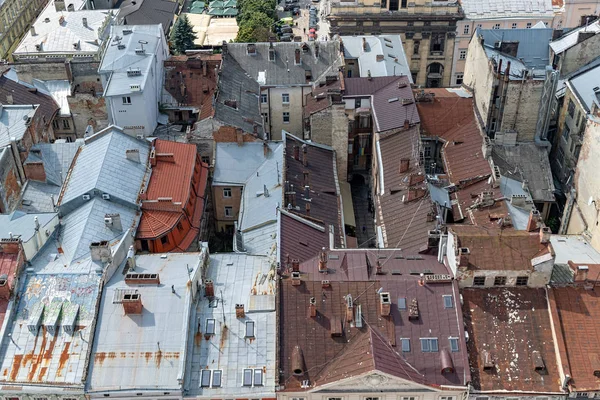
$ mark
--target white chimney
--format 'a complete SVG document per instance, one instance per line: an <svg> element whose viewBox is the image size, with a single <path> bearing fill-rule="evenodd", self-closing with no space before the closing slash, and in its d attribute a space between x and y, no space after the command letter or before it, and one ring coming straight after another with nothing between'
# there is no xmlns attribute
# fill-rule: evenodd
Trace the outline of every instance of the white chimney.
<svg viewBox="0 0 600 400"><path fill-rule="evenodd" d="M86 17L84 17L83 16L82 21L83 26L87 28L88 26L88 22Z"/></svg>
<svg viewBox="0 0 600 400"><path fill-rule="evenodd" d="M129 271L134 271L136 266L135 255L135 250L133 245L131 245L127 253L127 259L126 261L129 266L128 272Z"/></svg>

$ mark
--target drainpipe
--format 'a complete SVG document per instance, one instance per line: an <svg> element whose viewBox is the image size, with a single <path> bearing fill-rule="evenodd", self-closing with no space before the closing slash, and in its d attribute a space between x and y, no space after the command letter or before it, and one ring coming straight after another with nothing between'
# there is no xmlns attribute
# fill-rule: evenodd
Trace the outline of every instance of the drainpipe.
<svg viewBox="0 0 600 400"><path fill-rule="evenodd" d="M20 158L19 151L17 145L17 141L15 137L10 138L10 144L11 152L13 156L18 173L19 183L24 184L26 180L26 178L22 162Z"/></svg>

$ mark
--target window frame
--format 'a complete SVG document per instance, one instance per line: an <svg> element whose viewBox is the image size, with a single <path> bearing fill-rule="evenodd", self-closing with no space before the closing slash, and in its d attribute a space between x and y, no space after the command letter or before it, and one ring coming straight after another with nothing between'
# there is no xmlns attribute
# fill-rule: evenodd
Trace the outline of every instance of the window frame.
<svg viewBox="0 0 600 400"><path fill-rule="evenodd" d="M497 276L495 277L494 278L494 286L505 286L507 281L507 277L505 276Z"/></svg>
<svg viewBox="0 0 600 400"><path fill-rule="evenodd" d="M130 105L132 104L131 99L131 97L129 96L122 96L123 105Z"/></svg>
<svg viewBox="0 0 600 400"><path fill-rule="evenodd" d="M516 29L518 28L518 24L515 22L513 22L511 26L511 29Z"/></svg>
<svg viewBox="0 0 600 400"><path fill-rule="evenodd" d="M464 50L459 50L459 60L466 60L467 50L463 49Z"/></svg>
<svg viewBox="0 0 600 400"><path fill-rule="evenodd" d="M484 276L474 276L473 279L473 286L485 286L486 282L486 277ZM481 281L482 278L483 280L483 282L481 283L477 283Z"/></svg>
<svg viewBox="0 0 600 400"><path fill-rule="evenodd" d="M233 207L231 206L225 206L224 209L224 213L225 217L233 217Z"/></svg>
<svg viewBox="0 0 600 400"><path fill-rule="evenodd" d="M428 337L424 338L420 338L421 347L421 351L424 353L435 353L439 352L439 345L438 338ZM434 348L433 344L435 344L435 350Z"/></svg>
<svg viewBox="0 0 600 400"><path fill-rule="evenodd" d="M470 26L471 25L467 24L463 27L463 34L467 35L470 34Z"/></svg>
<svg viewBox="0 0 600 400"><path fill-rule="evenodd" d="M526 29L531 29L532 25L531 21L530 23L529 21L526 25Z"/></svg>
<svg viewBox="0 0 600 400"><path fill-rule="evenodd" d="M200 382L200 387L204 388L208 388L211 387L212 379L212 371L209 369L202 369L201 373ZM205 382L205 378L207 378L207 382Z"/></svg>
<svg viewBox="0 0 600 400"><path fill-rule="evenodd" d="M260 97L261 104L267 104L268 102L268 95L263 93L262 94L261 92Z"/></svg>
<svg viewBox="0 0 600 400"><path fill-rule="evenodd" d="M209 387L213 388L217 388L222 387L222 377L223 371L220 369L216 369L218 370L212 370L211 386ZM219 377L218 380L218 386L215 382L215 375L217 375L217 373Z"/></svg>
<svg viewBox="0 0 600 400"><path fill-rule="evenodd" d="M449 341L450 351L454 353L460 351L460 345L459 338L457 337L449 337L448 339ZM455 346L453 346L453 343L455 343Z"/></svg>
<svg viewBox="0 0 600 400"><path fill-rule="evenodd" d="M442 295L443 303L445 309L453 309L454 307L454 299L452 295ZM449 303L446 301L449 300Z"/></svg>
<svg viewBox="0 0 600 400"><path fill-rule="evenodd" d="M399 297L398 300L398 309L401 310L405 310L407 309L407 305L406 298L404 297Z"/></svg>
<svg viewBox="0 0 600 400"><path fill-rule="evenodd" d="M289 124L290 122L290 113L288 112L283 112L282 115L282 119L284 124Z"/></svg>
<svg viewBox="0 0 600 400"><path fill-rule="evenodd" d="M400 339L401 345L401 350L403 353L407 353L411 352L411 349L410 338L402 338ZM407 346L404 345L406 344Z"/></svg>
<svg viewBox="0 0 600 400"><path fill-rule="evenodd" d="M254 321L249 320L245 322L245 338L255 338L255 321ZM251 329L251 332L248 330Z"/></svg>
<svg viewBox="0 0 600 400"><path fill-rule="evenodd" d="M223 197L226 198L231 198L232 196L232 189L230 188L223 188Z"/></svg>
<svg viewBox="0 0 600 400"><path fill-rule="evenodd" d="M528 276L518 276L515 281L515 286L528 286Z"/></svg>
<svg viewBox="0 0 600 400"><path fill-rule="evenodd" d="M456 84L458 85L462 85L462 84L464 80L464 73L461 73L456 75ZM459 81L460 79L460 83Z"/></svg>
<svg viewBox="0 0 600 400"><path fill-rule="evenodd" d="M262 369L254 369L253 372L253 386L264 386L264 374ZM260 380L257 384L257 374L260 379Z"/></svg>
<svg viewBox="0 0 600 400"><path fill-rule="evenodd" d="M290 97L289 93L283 93L281 94L282 100L282 104L290 104Z"/></svg>
<svg viewBox="0 0 600 400"><path fill-rule="evenodd" d="M501 26L501 24L500 23L496 23L493 27L492 29L497 30L499 30Z"/></svg>
<svg viewBox="0 0 600 400"><path fill-rule="evenodd" d="M253 370L250 368L244 368L242 374L242 386L245 387L252 387L253 385ZM248 373L249 375L249 379L248 381L246 380L247 376Z"/></svg>
<svg viewBox="0 0 600 400"><path fill-rule="evenodd" d="M216 331L216 320L213 318L207 318L205 322L205 334L208 335L214 335ZM211 324L210 320L211 322L212 320L212 332L210 332L209 327Z"/></svg>

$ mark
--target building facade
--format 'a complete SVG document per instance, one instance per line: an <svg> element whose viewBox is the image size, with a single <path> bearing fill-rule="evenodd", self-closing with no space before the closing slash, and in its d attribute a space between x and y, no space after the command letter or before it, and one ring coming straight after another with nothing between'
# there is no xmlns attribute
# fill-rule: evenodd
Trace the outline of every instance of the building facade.
<svg viewBox="0 0 600 400"><path fill-rule="evenodd" d="M0 59L10 59L14 48L18 43L23 35L25 33L46 3L44 0L35 0L26 2L17 0L10 0L4 2L0 7Z"/></svg>

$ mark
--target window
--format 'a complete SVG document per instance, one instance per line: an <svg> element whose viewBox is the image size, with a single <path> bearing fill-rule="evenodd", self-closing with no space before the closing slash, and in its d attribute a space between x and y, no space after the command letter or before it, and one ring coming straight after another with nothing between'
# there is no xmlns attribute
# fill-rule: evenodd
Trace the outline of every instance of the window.
<svg viewBox="0 0 600 400"><path fill-rule="evenodd" d="M282 103L287 104L289 104L290 100L289 95L289 93L283 93L282 96Z"/></svg>
<svg viewBox="0 0 600 400"><path fill-rule="evenodd" d="M361 99L355 99L355 108L360 108L361 106Z"/></svg>
<svg viewBox="0 0 600 400"><path fill-rule="evenodd" d="M204 163L208 164L210 163L210 159L209 156L201 156L201 161Z"/></svg>
<svg viewBox="0 0 600 400"><path fill-rule="evenodd" d="M512 23L511 29L512 28L513 29L517 29L517 23Z"/></svg>
<svg viewBox="0 0 600 400"><path fill-rule="evenodd" d="M419 53L420 41L414 41L413 46L413 53L414 55L418 55Z"/></svg>
<svg viewBox="0 0 600 400"><path fill-rule="evenodd" d="M261 94L260 96L261 102L262 104L266 104L268 101L267 94Z"/></svg>
<svg viewBox="0 0 600 400"><path fill-rule="evenodd" d="M264 113L260 114L262 115L264 123L267 124L268 124L268 113Z"/></svg>
<svg viewBox="0 0 600 400"><path fill-rule="evenodd" d="M478 277L474 277L473 284L475 286L484 286L486 278L482 276L476 276Z"/></svg>
<svg viewBox="0 0 600 400"><path fill-rule="evenodd" d="M506 276L496 276L494 280L494 286L502 286L506 285Z"/></svg>
<svg viewBox="0 0 600 400"><path fill-rule="evenodd" d="M232 217L233 215L232 207L231 206L228 206L224 207L224 212L226 217Z"/></svg>
<svg viewBox="0 0 600 400"><path fill-rule="evenodd" d="M516 286L527 286L528 282L528 277L526 276L522 277L517 277L516 282Z"/></svg>
<svg viewBox="0 0 600 400"><path fill-rule="evenodd" d="M262 386L263 384L263 373L262 369L255 369L254 372L254 386Z"/></svg>
<svg viewBox="0 0 600 400"><path fill-rule="evenodd" d="M232 197L232 192L231 188L224 188L223 191L223 197L228 198Z"/></svg>
<svg viewBox="0 0 600 400"><path fill-rule="evenodd" d="M64 119L62 120L63 124L63 129L70 129L70 124L68 119Z"/></svg>
<svg viewBox="0 0 600 400"><path fill-rule="evenodd" d="M246 321L246 326L245 337L249 337L251 338L255 336L254 331L254 321Z"/></svg>
<svg viewBox="0 0 600 400"><path fill-rule="evenodd" d="M500 28L500 24L498 23L496 23L493 28L494 29L499 30Z"/></svg>
<svg viewBox="0 0 600 400"><path fill-rule="evenodd" d="M243 372L243 386L252 386L252 379L253 373L252 369L244 369Z"/></svg>
<svg viewBox="0 0 600 400"><path fill-rule="evenodd" d="M450 336L449 341L451 352L458 352L459 350L459 339L455 337L451 337Z"/></svg>
<svg viewBox="0 0 600 400"><path fill-rule="evenodd" d="M401 8L406 8L407 6L407 0L401 0Z"/></svg>
<svg viewBox="0 0 600 400"><path fill-rule="evenodd" d="M443 302L444 306L446 309L454 307L452 295L443 295Z"/></svg>
<svg viewBox="0 0 600 400"><path fill-rule="evenodd" d="M457 85L461 85L463 83L463 79L464 75L462 74L457 74L456 77L456 83Z"/></svg>
<svg viewBox="0 0 600 400"><path fill-rule="evenodd" d="M215 388L217 387L221 387L222 377L222 371L220 370L214 370L212 374L212 383L211 387Z"/></svg>
<svg viewBox="0 0 600 400"><path fill-rule="evenodd" d="M122 99L124 105L128 105L131 104L131 98L128 96L123 96Z"/></svg>
<svg viewBox="0 0 600 400"><path fill-rule="evenodd" d="M402 397L401 400L416 400L419 398L415 397Z"/></svg>
<svg viewBox="0 0 600 400"><path fill-rule="evenodd" d="M571 98L570 100L569 98L568 109L568 113L572 119L574 117L575 107L575 105Z"/></svg>
<svg viewBox="0 0 600 400"><path fill-rule="evenodd" d="M165 235L160 238L161 242L161 244L166 245L164 244L168 244L169 241L168 236L169 235Z"/></svg>
<svg viewBox="0 0 600 400"><path fill-rule="evenodd" d="M350 78L352 77L352 72L353 71L349 70L347 72L347 77Z"/></svg>
<svg viewBox="0 0 600 400"><path fill-rule="evenodd" d="M467 35L468 33L469 35L470 29L470 25L465 25L463 30L463 34Z"/></svg>
<svg viewBox="0 0 600 400"><path fill-rule="evenodd" d="M290 121L290 113L288 112L283 112L283 123L289 123Z"/></svg>
<svg viewBox="0 0 600 400"><path fill-rule="evenodd" d="M437 352L438 350L438 339L436 338L422 338L420 339L421 343L421 346L422 352Z"/></svg>
<svg viewBox="0 0 600 400"><path fill-rule="evenodd" d="M206 322L205 330L205 334L210 335L216 334L215 333L215 319L207 319Z"/></svg>
<svg viewBox="0 0 600 400"><path fill-rule="evenodd" d="M60 129L59 127L59 123L58 120L55 119L52 123L53 128L56 129Z"/></svg>
<svg viewBox="0 0 600 400"><path fill-rule="evenodd" d="M410 339L408 338L401 338L402 352L410 352Z"/></svg>
<svg viewBox="0 0 600 400"><path fill-rule="evenodd" d="M430 158L431 156L431 148L430 146L426 146L425 148L424 146L424 157L426 158Z"/></svg>
<svg viewBox="0 0 600 400"><path fill-rule="evenodd" d="M461 60L465 60L466 58L466 56L467 50L460 50L459 55L459 59Z"/></svg>
<svg viewBox="0 0 600 400"><path fill-rule="evenodd" d="M406 298L398 298L398 309L401 310L406 310Z"/></svg>
<svg viewBox="0 0 600 400"><path fill-rule="evenodd" d="M379 397L365 397L364 400L379 400Z"/></svg>
<svg viewBox="0 0 600 400"><path fill-rule="evenodd" d="M442 396L441 395L440 400L455 400L455 397L453 396Z"/></svg>
<svg viewBox="0 0 600 400"><path fill-rule="evenodd" d="M328 398L328 400L343 400L343 398L333 397L335 398Z"/></svg>
<svg viewBox="0 0 600 400"><path fill-rule="evenodd" d="M202 370L201 373L201 387L210 387L211 379L211 370Z"/></svg>
<svg viewBox="0 0 600 400"><path fill-rule="evenodd" d="M532 27L531 21L530 23L529 21L526 25L526 28L529 29Z"/></svg>
<svg viewBox="0 0 600 400"><path fill-rule="evenodd" d="M430 47L430 51L433 52L442 52L444 51L445 39L445 34L432 34L431 38Z"/></svg>

